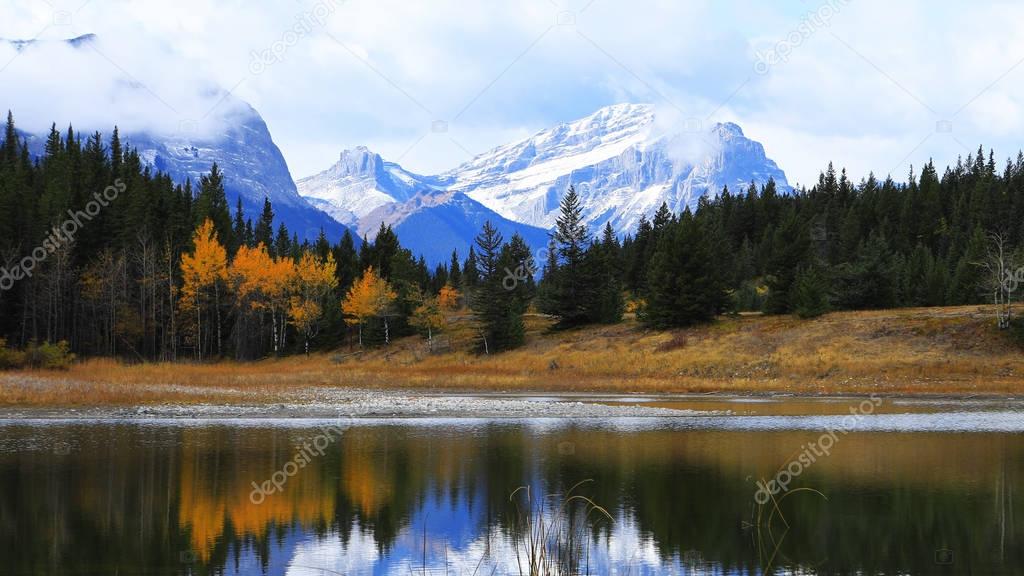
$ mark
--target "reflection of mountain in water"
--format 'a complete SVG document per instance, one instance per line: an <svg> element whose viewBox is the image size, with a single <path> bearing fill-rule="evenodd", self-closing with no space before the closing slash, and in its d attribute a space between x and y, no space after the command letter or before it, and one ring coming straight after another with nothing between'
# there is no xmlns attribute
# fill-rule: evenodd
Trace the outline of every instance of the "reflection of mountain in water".
<svg viewBox="0 0 1024 576"><path fill-rule="evenodd" d="M565 428L543 432L516 425L495 425L474 429L393 426L352 428L259 506L248 500L253 485L279 470L317 430L211 426L198 428L117 426L5 428L0 461L0 554L11 573L53 572L55 566L112 573L307 574L312 566L349 574L407 574L422 563L425 533L428 565L439 568L446 557L453 572L472 573L478 563L515 573L512 544L513 512L507 496L518 486L530 484L535 494L557 494L583 479L593 479L582 492L610 510L615 520L592 529L591 573L609 573L613 566L639 574L681 570L690 562L706 563L723 573L757 573L761 561L743 522L750 519L756 478L771 475L817 434L813 432L633 431ZM986 573L1024 563L1024 549L1015 545L1024 530L1024 499L1009 497L1024 488L1024 438L1009 434L906 434L860 433L841 437L831 456L817 462L793 483L823 491L829 499L792 497L786 501L787 533L784 565L811 567L827 557L826 569L833 573L930 572L936 548L956 546L956 559ZM78 439L68 454L44 450L53 437Z"/></svg>

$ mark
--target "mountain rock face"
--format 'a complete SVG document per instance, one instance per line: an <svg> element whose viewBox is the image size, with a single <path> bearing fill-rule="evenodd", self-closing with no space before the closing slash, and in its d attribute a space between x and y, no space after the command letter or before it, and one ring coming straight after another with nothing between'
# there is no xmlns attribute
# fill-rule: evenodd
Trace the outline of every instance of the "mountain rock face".
<svg viewBox="0 0 1024 576"><path fill-rule="evenodd" d="M277 222L282 222L301 239L314 240L322 227L329 240L336 241L344 232L344 226L330 215L315 207L299 194L284 158L271 136L265 123L256 110L246 104L226 119L226 130L213 137L185 133L174 135L154 135L142 133L129 133L122 138L126 147L136 148L144 162L156 169L170 174L176 182L190 178L196 187L201 175L208 173L213 163L217 163L225 175L225 189L232 211L238 198L242 199L243 209L248 217L255 219L262 209L264 197L271 201Z"/></svg>
<svg viewBox="0 0 1024 576"><path fill-rule="evenodd" d="M557 217L561 198L571 184L581 196L584 219L595 232L609 222L620 236L633 232L642 215L649 217L664 203L677 214L687 207L694 208L702 195L718 196L724 186L744 191L751 181L760 185L773 178L781 192L790 190L784 173L766 154L762 145L745 137L739 126L730 123L684 128L660 127L653 106L642 104L621 104L603 108L588 117L540 132L529 138L494 149L439 177L440 185L463 192L511 220L551 229Z"/></svg>
<svg viewBox="0 0 1024 576"><path fill-rule="evenodd" d="M248 104L221 88L203 81L182 81L190 95L184 99L197 104L187 110L176 101L173 106L155 91L118 68L114 68L101 51L109 50L96 35L86 35L63 42L35 41L8 41L19 53L19 59L37 59L36 65L46 65L45 58L58 57L68 59L65 64L96 72L98 85L78 92L73 85L63 86L62 98L75 99L83 113L92 109L120 111L116 116L125 149L135 148L146 165L169 174L176 183L191 179L195 189L201 175L208 173L215 162L224 173L226 192L232 211L240 197L247 216L255 218L261 212L265 196L272 202L277 222L282 222L301 238L315 240L322 227L330 240L339 240L345 229L344 225L312 205L299 194L286 162L259 113ZM110 125L90 125L88 119L71 119L78 133L101 130L109 144ZM40 155L47 133L26 133L32 154ZM53 88L43 85L25 87L42 100L55 96L41 92ZM13 109L15 118L19 118L19 109ZM146 120L160 119L148 126Z"/></svg>
<svg viewBox="0 0 1024 576"><path fill-rule="evenodd" d="M337 162L325 171L297 181L299 192L315 206L372 241L382 223L393 228L403 245L422 255L432 265L448 262L454 249L463 260L484 223L489 220L506 240L517 232L535 251L547 245L548 234L545 230L509 220L463 193L445 189L436 178L413 174L364 147L342 152Z"/></svg>
<svg viewBox="0 0 1024 576"><path fill-rule="evenodd" d="M358 225L360 220L380 207L408 201L421 192L435 189L425 178L406 171L397 164L384 161L379 155L361 146L351 150L343 150L337 163L321 173L301 179L297 183L299 191L306 199L341 223L352 226ZM359 230L365 233L378 227L371 223L368 230Z"/></svg>
<svg viewBox="0 0 1024 576"><path fill-rule="evenodd" d="M362 147L343 152L335 166L298 182L299 193L343 223L355 227L362 233L373 234L382 222L392 225L407 246L426 253L430 243L453 242L453 246L468 246L484 220L501 221L503 225L541 244L546 240L537 231L551 230L558 215L560 201L571 184L581 196L585 222L596 232L609 222L619 235L631 234L642 216L651 217L664 202L675 213L695 206L703 195L717 196L725 186L743 192L752 181L761 186L773 178L782 194L790 190L784 173L766 154L762 145L746 137L740 127L731 123L678 127L659 122L653 105L621 104L603 108L583 119L558 125L517 142L497 147L447 172L432 176L416 175Z"/></svg>

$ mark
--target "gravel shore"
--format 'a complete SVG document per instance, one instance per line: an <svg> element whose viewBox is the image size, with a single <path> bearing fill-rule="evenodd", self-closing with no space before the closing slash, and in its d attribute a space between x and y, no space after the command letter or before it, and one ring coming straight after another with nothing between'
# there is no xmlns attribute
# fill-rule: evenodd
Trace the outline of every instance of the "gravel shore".
<svg viewBox="0 0 1024 576"><path fill-rule="evenodd" d="M328 418L339 417L366 418L392 417L489 418L595 418L704 416L722 413L717 412L651 407L640 405L610 405L561 397L504 397L490 394L464 395L426 393L419 391L381 390L318 387L291 394L281 402L266 404L248 404L243 400L229 404L160 404L135 407L23 408L12 407L0 408L0 419L32 418L91 419L198 418Z"/></svg>

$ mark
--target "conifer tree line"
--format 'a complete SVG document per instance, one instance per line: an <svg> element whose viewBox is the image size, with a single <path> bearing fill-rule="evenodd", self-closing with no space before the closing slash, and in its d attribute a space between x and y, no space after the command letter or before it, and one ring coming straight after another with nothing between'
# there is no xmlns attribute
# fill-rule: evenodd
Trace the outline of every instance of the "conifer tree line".
<svg viewBox="0 0 1024 576"><path fill-rule="evenodd" d="M479 353L493 353L521 346L525 337L524 315L530 310L556 319L556 329L619 322L627 311L655 329L688 326L734 310L813 316L832 310L968 304L985 302L983 261L988 247L987 233L997 231L1010 249L1024 244L1024 154L997 169L993 153L979 149L939 175L931 161L902 183L869 175L856 184L829 166L813 187L782 194L773 181L735 193L727 188L714 198L702 198L695 210L674 214L665 205L621 241L608 224L596 235L583 223L580 197L569 187L547 249L536 255L518 234L506 239L487 222L466 255L453 252L450 261L432 268L400 243L392 228L382 225L372 242L345 234L339 242L301 239L276 220L270 200L253 216L227 204L222 171L215 165L197 181L178 182L145 166L137 152L122 145L116 128L109 137L51 129L40 157L34 159L9 114L0 148L0 338L9 346L66 341L74 353L144 360L255 358L336 347L385 345L400 337L420 333L432 349L455 315L470 322ZM115 182L121 192L68 236L56 233L63 222ZM44 246L45 257L25 260Z"/></svg>
<svg viewBox="0 0 1024 576"><path fill-rule="evenodd" d="M994 284L1003 301L1007 298L1004 278L991 278L993 267L1006 271L1006 262L1024 262L1024 153L998 169L993 152L980 148L940 174L930 160L917 176L912 167L906 182L880 181L872 174L854 184L843 169L838 175L830 162L814 186L781 195L773 179L736 194L726 187L715 198L701 197L695 210L674 215L664 203L649 221L645 216L620 245L609 227L596 240L580 222L579 198L571 187L565 195L538 289L538 309L557 318L559 327L620 321L624 309L635 311L639 320L655 328L673 328L708 321L723 313L749 311L810 317L837 310L977 304L991 301ZM993 252L1016 254L994 267L990 262Z"/></svg>
<svg viewBox="0 0 1024 576"><path fill-rule="evenodd" d="M232 211L225 194L223 173L216 164L197 181L174 182L168 175L147 168L136 151L123 147L116 127L107 140L99 133L85 135L52 127L41 156L33 159L9 112L0 148L0 343L20 349L41 342L65 342L78 355L108 355L137 361L232 358L250 359L342 345L373 345L418 332L432 338L461 299L456 287L476 282L474 262L460 262L455 253L450 264L429 270L423 258L402 247L391 228L382 226L373 242L355 240L349 232L332 245L322 231L314 242L301 239L275 219L273 205L266 199L259 215L245 214L240 200ZM60 226L116 181L120 193L69 235L59 231Z"/></svg>

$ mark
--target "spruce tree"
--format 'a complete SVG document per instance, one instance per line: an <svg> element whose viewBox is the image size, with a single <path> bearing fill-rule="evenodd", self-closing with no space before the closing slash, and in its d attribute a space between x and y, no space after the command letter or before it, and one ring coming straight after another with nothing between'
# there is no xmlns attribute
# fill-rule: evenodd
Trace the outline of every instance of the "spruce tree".
<svg viewBox="0 0 1024 576"><path fill-rule="evenodd" d="M713 258L713 253L705 232L687 210L678 220L666 225L652 256L647 273L648 286L645 292L646 306L640 318L647 324L657 328L680 327L711 320L727 307L728 301L722 269Z"/></svg>
<svg viewBox="0 0 1024 576"><path fill-rule="evenodd" d="M556 222L554 234L559 263L553 292L551 313L556 316L560 327L567 327L585 324L589 320L583 296L591 279L585 277L583 261L589 235L586 226L582 220L582 209L579 197L574 187L570 186L561 203L559 216Z"/></svg>
<svg viewBox="0 0 1024 576"><path fill-rule="evenodd" d="M246 231L246 226L241 196L237 200L232 229L232 236L234 241L233 245L229 247L229 255L233 255L237 251L239 247L245 243Z"/></svg>
<svg viewBox="0 0 1024 576"><path fill-rule="evenodd" d="M475 246L479 251L479 255L475 257L474 267L478 269L480 278L471 298L471 305L475 317L481 328L481 337L480 348L486 353L499 351L498 342L504 340L503 330L506 318L506 313L503 306L504 296L503 292L507 292L502 285L503 278L500 274L499 266L501 255L502 235L487 221L479 235L475 239Z"/></svg>
<svg viewBox="0 0 1024 576"><path fill-rule="evenodd" d="M794 312L802 318L811 318L819 316L827 312L830 308L829 295L829 286L823 270L817 265L812 265L802 269L797 273L792 290L791 302Z"/></svg>
<svg viewBox="0 0 1024 576"><path fill-rule="evenodd" d="M480 280L480 275L477 263L477 258L474 247L470 246L469 251L462 270L464 290L468 292L477 286Z"/></svg>
<svg viewBox="0 0 1024 576"><path fill-rule="evenodd" d="M205 219L210 219L214 225L214 229L220 242L226 246L234 246L232 222L224 187L223 174L216 163L214 163L209 174L205 174L200 177L200 189L194 205L194 221L197 228Z"/></svg>
<svg viewBox="0 0 1024 576"><path fill-rule="evenodd" d="M268 198L265 197L262 211L254 229L255 242L259 244L261 243L269 249L273 247L273 240L274 230L273 228L274 214L271 203Z"/></svg>
<svg viewBox="0 0 1024 576"><path fill-rule="evenodd" d="M770 291L766 301L766 312L777 314L792 312L791 292L798 270L809 262L810 252L810 239L807 224L801 220L795 210L791 208L784 216L779 228L775 231L772 241L772 252L767 268L767 284Z"/></svg>
<svg viewBox="0 0 1024 576"><path fill-rule="evenodd" d="M457 250L453 250L448 272L449 278L449 282L455 289L462 289L462 275Z"/></svg>

